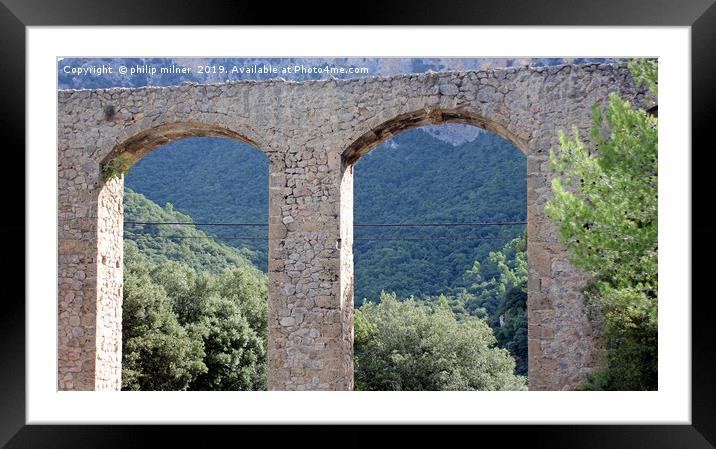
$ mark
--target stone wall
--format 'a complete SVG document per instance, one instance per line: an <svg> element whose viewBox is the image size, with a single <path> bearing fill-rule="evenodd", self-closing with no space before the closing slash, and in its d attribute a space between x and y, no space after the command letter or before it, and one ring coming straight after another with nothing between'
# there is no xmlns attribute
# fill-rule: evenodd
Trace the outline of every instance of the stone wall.
<svg viewBox="0 0 716 449"><path fill-rule="evenodd" d="M402 131L422 125L454 122L471 124L492 131L513 142L528 157L529 352L530 389L571 389L595 364L594 330L584 315L579 291L586 277L571 266L554 228L542 211L550 195L550 170L547 160L548 149L556 146L556 131L576 125L584 135L590 126L590 107L614 91L640 102L643 94L633 87L628 70L608 65L565 65L540 68L518 68L307 82L265 81L207 85L185 84L177 87L60 91L58 134L59 315L58 388L64 390L119 389L121 368L122 180L101 181L100 165L120 155L140 158L162 144L189 136L220 136L238 139L256 146L269 157L269 299L268 388L283 390L352 389L353 291L352 230L353 212L353 164L376 145Z"/></svg>

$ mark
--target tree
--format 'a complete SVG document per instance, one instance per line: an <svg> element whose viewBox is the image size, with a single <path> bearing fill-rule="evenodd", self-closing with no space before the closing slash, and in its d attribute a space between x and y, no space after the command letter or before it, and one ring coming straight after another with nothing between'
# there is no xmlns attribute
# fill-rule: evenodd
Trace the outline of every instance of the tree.
<svg viewBox="0 0 716 449"><path fill-rule="evenodd" d="M627 101L612 93L605 113L597 104L593 109L593 124L589 142L583 141L574 127L572 136L559 133L560 151L550 151L550 162L557 175L552 184L553 198L546 206L546 213L559 223L561 241L569 248L573 263L593 276L593 281L585 292L593 315L603 324L606 354L603 366L591 376L584 388L619 390L651 390L657 388L657 258L658 254L657 173L657 118L642 109L636 109ZM629 64L635 79L651 88L652 99L656 97L656 61L642 60Z"/></svg>
<svg viewBox="0 0 716 449"><path fill-rule="evenodd" d="M206 353L205 362L208 369L206 373L200 374L191 386L191 390L262 390L266 388L267 295L266 281L247 268L239 268L227 271L213 282L207 282L197 291L205 297L197 303L202 304L202 309L193 311L192 315L199 318L188 324L190 329L200 335L203 340Z"/></svg>
<svg viewBox="0 0 716 449"><path fill-rule="evenodd" d="M254 268L247 265L225 270L222 275L200 272L180 262L166 260L155 265L132 242L125 244L125 276L123 320L123 388L138 390L265 390L266 339L267 331L267 290L265 276Z"/></svg>
<svg viewBox="0 0 716 449"><path fill-rule="evenodd" d="M493 329L499 347L507 349L515 360L516 365L515 373L519 375L527 375L528 369L528 325L526 284L511 288L504 293L501 303L495 313L490 319L490 324Z"/></svg>
<svg viewBox="0 0 716 449"><path fill-rule="evenodd" d="M498 272L498 277L492 277L488 280L483 279L484 266L477 261L467 275L473 282L472 289L475 293L467 309L476 311L485 310L488 321L494 332L498 346L509 350L516 363L516 374L527 375L527 351L528 347L527 332L527 269L526 235L524 235L509 242L499 252L490 252L488 261L492 266L490 272Z"/></svg>
<svg viewBox="0 0 716 449"><path fill-rule="evenodd" d="M260 335L254 330L251 322L242 314L238 305L231 299L213 295L208 301L207 308L200 321L191 325L191 329L203 339L206 355L204 360L208 368L206 372L199 375L191 386L191 390L258 390L265 389L266 382L265 375L266 352L265 335Z"/></svg>
<svg viewBox="0 0 716 449"><path fill-rule="evenodd" d="M199 274L187 266L171 260L151 269L151 278L163 287L171 300L174 312L179 322L189 333L202 341L205 354L203 361L208 369L192 380L189 390L256 390L265 389L265 373L267 326L267 290L265 277L253 268L245 267L226 269L222 275L217 276L204 272Z"/></svg>
<svg viewBox="0 0 716 449"><path fill-rule="evenodd" d="M468 317L458 320L446 304L432 308L420 305L414 300L398 301L395 295L383 293L379 303L368 302L355 312L356 390L516 390L525 388L525 378L514 375L514 361L506 350L495 347L496 341L490 328L485 321L474 317Z"/></svg>
<svg viewBox="0 0 716 449"><path fill-rule="evenodd" d="M180 324L173 313L170 300L161 286L154 283L150 276L150 266L145 262L132 262L125 267L124 281L123 320L123 343L122 388L126 390L186 390L197 375L208 370L203 361L205 354L201 340L191 336ZM130 258L137 256L129 254Z"/></svg>

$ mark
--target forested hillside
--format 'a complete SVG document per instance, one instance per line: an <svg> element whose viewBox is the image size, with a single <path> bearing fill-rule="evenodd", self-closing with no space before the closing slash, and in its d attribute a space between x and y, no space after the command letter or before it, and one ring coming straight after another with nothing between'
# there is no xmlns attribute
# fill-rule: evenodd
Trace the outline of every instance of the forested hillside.
<svg viewBox="0 0 716 449"><path fill-rule="evenodd" d="M139 161L125 178L125 185L161 205L170 203L177 209L189 214L196 222L229 223L259 223L264 225L268 224L268 160L260 151L249 145L234 140L215 138L189 138L163 146ZM267 266L267 227L200 226L202 230L212 235L225 238L223 242L238 248L248 248L247 257L257 266L266 272ZM260 240L240 240L236 237L246 237Z"/></svg>
<svg viewBox="0 0 716 449"><path fill-rule="evenodd" d="M419 129L406 132L379 146L357 163L355 174L355 224L393 223L498 222L524 221L526 216L526 163L524 155L508 142L490 133L479 133L474 140L456 146ZM268 160L261 152L245 144L227 139L191 138L172 143L158 149L138 162L126 177L126 185L161 205L168 203L200 223L267 223L268 201ZM484 261L489 254L523 232L524 225L507 226L390 228L355 227L356 304L361 304L364 298L378 299L382 290L397 293L399 297L450 294L471 284L464 274L477 261ZM266 227L202 226L200 230L218 237L221 242L244 249L244 255L262 269L266 269ZM140 228L127 226L127 232L136 232ZM241 240L241 236L260 240Z"/></svg>
<svg viewBox="0 0 716 449"><path fill-rule="evenodd" d="M511 144L494 134L482 133L473 141L454 146L417 129L402 134L372 151L355 165L355 224L389 223L459 223L518 222L526 220L526 157ZM506 242L522 234L524 225L507 226L355 228L356 303L361 304L364 298L377 299L382 291L397 293L399 297L447 294L470 284L463 274L477 261L484 261L490 252L500 249ZM364 239L421 239L417 240L360 240Z"/></svg>
<svg viewBox="0 0 716 449"><path fill-rule="evenodd" d="M136 246L138 250L149 262L157 264L169 261L180 262L199 272L205 271L216 274L222 273L226 268L240 268L249 267L255 270L254 265L249 260L255 257L254 253L245 248L238 249L232 246L216 242L195 226L172 225L168 226L136 223L193 223L191 217L175 209L171 203L162 208L141 194L134 192L129 188L125 188L124 200L125 222L124 236L126 245Z"/></svg>

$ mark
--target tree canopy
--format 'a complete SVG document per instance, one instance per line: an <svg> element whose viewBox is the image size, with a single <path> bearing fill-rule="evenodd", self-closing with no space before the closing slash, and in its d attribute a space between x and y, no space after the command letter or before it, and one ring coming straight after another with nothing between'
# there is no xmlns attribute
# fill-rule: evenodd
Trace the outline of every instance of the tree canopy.
<svg viewBox="0 0 716 449"><path fill-rule="evenodd" d="M492 331L486 322L475 317L464 317L460 321L445 303L431 309L411 299L399 301L394 294L382 294L380 303L367 302L356 312L355 323L356 390L414 390L512 390L525 388L525 378L514 374L515 363L508 351L497 347Z"/></svg>

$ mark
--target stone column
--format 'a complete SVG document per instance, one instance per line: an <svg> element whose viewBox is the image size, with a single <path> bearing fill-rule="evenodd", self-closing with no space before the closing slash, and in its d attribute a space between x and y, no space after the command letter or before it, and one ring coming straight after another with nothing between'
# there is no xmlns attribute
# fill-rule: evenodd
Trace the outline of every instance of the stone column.
<svg viewBox="0 0 716 449"><path fill-rule="evenodd" d="M123 200L124 182L123 178L109 180L100 191L98 201L98 216L97 239L98 245L96 326L96 347L95 390L121 390L122 333L123 269L124 264L123 253Z"/></svg>
<svg viewBox="0 0 716 449"><path fill-rule="evenodd" d="M528 305L528 370L530 390L570 390L580 383L584 375L594 367L597 348L595 344L593 325L587 317L584 307L584 300L581 290L587 281L587 276L569 263L569 253L559 240L558 226L544 212L545 205L552 198L551 187L552 174L548 160L548 150L558 146L555 132L546 133L544 138L535 140L528 154Z"/></svg>
<svg viewBox="0 0 716 449"><path fill-rule="evenodd" d="M122 214L122 200L123 180L115 179L103 185L99 171L99 163L85 156L89 151L59 136L58 195L58 390L116 390L120 388L121 376Z"/></svg>
<svg viewBox="0 0 716 449"><path fill-rule="evenodd" d="M351 172L344 178L340 157L314 148L291 148L272 157L269 178L269 252L268 361L268 389L273 390L349 390L353 387L352 342L352 256L349 264L342 263L351 250L343 240L351 230L342 226L342 192L352 188Z"/></svg>

